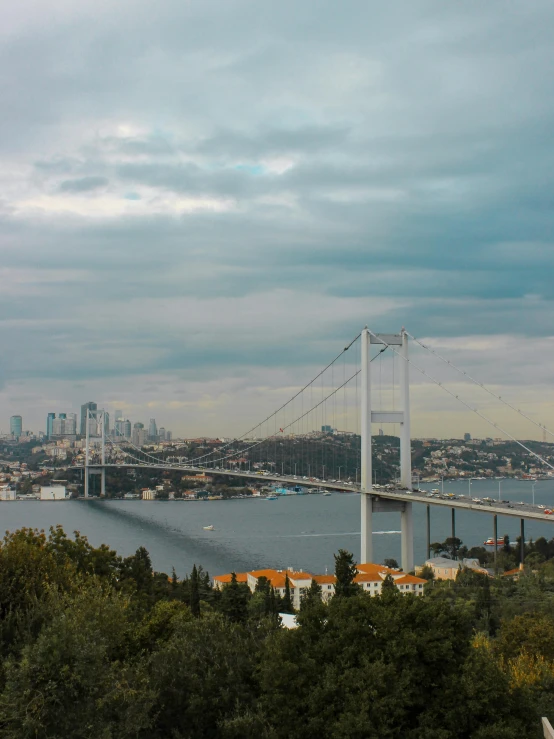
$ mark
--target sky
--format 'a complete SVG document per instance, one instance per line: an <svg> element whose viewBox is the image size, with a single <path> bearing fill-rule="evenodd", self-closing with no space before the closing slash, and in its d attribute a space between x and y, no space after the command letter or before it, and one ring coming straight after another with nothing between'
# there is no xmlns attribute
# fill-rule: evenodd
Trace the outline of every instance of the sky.
<svg viewBox="0 0 554 739"><path fill-rule="evenodd" d="M47 412L74 411L88 399L144 423L150 417L179 435L237 435L266 415L312 377L367 324L375 332L397 332L404 326L539 421L554 429L553 365L554 229L554 6L550 0L383 3L372 0L262 3L251 0L169 0L155 4L141 0L20 0L0 8L0 341L0 429L7 430L11 413L21 413L25 429L44 430ZM417 436L500 435L412 370L412 423ZM541 438L541 431L436 364L427 365L437 376L517 436Z"/></svg>

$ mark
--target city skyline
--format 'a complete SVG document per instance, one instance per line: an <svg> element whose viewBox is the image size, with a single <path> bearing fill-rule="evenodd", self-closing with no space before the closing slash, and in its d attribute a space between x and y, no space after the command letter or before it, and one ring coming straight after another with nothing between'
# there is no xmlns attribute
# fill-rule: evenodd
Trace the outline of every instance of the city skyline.
<svg viewBox="0 0 554 739"><path fill-rule="evenodd" d="M469 6L429 2L410 3L401 14L391 5L353 0L348 11L326 0L315 11L287 0L262 11L253 3L168 3L154 13L146 5L109 7L85 0L77 5L12 6L3 13L1 55L12 81L5 89L0 144L2 196L0 241L3 269L1 339L6 347L0 371L0 416L23 415L28 428L42 428L47 413L59 407L77 412L86 396L133 419L161 418L176 435L240 434L273 410L368 324L373 331L397 332L402 325L543 424L554 429L550 368L554 360L551 283L554 215L547 195L554 185L549 142L554 125L552 3L539 0L508 11L501 0ZM415 436L490 435L487 428L414 375L412 395ZM541 438L534 428L483 398L480 407L517 436ZM128 26L125 43L113 43L114 28Z"/></svg>

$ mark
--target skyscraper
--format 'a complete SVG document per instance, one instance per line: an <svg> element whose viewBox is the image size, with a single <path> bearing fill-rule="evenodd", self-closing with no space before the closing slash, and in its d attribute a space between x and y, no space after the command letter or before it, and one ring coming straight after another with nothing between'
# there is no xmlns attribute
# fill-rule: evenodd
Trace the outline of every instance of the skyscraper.
<svg viewBox="0 0 554 739"><path fill-rule="evenodd" d="M156 423L155 419L151 418L149 422L148 435L149 439L152 440L157 440L158 436L157 426Z"/></svg>
<svg viewBox="0 0 554 739"><path fill-rule="evenodd" d="M18 415L10 416L10 434L16 438L19 438L22 434L22 416Z"/></svg>
<svg viewBox="0 0 554 739"><path fill-rule="evenodd" d="M129 419L126 419L123 423L123 435L126 439L130 439L131 437L131 423Z"/></svg>
<svg viewBox="0 0 554 739"><path fill-rule="evenodd" d="M160 441L164 441L166 438L166 432L164 427L160 427L159 430L158 436Z"/></svg>
<svg viewBox="0 0 554 739"><path fill-rule="evenodd" d="M81 435L86 436L86 426L87 410L96 411L97 409L97 403L90 401L81 406L81 418L80 431Z"/></svg>
<svg viewBox="0 0 554 739"><path fill-rule="evenodd" d="M48 413L47 416L46 435L48 439L52 436L53 430L53 422L57 414L53 413Z"/></svg>

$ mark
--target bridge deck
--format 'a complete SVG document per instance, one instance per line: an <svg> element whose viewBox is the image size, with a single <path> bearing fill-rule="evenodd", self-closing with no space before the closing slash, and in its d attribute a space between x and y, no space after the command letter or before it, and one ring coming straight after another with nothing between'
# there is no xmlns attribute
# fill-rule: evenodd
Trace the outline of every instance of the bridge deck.
<svg viewBox="0 0 554 739"><path fill-rule="evenodd" d="M471 500L429 498L420 493L407 491L402 489L384 490L372 490L371 495L386 499L397 500L471 511L481 513L494 514L549 523L554 523L554 515L547 515L542 510L527 504L523 505L505 504L500 502L479 504ZM341 482L331 482L320 480L306 480L302 478L268 474L261 475L254 472L236 471L197 467L173 466L164 464L156 465L118 464L112 463L103 465L96 463L88 465L89 469L105 467L126 468L137 468L169 470L191 473L232 476L261 481L276 482L286 485L326 489L347 492L362 493L360 487L355 485L346 485ZM84 469L84 465L76 465L71 469Z"/></svg>

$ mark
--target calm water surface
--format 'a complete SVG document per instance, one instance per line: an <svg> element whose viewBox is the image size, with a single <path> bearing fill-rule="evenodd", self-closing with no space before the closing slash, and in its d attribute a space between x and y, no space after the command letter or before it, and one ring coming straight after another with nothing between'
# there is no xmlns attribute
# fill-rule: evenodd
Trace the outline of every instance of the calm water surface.
<svg viewBox="0 0 554 739"><path fill-rule="evenodd" d="M199 502L124 501L0 502L0 530L14 530L23 526L47 529L59 523L69 532L79 530L95 545L106 543L123 555L130 555L141 545L149 549L155 569L168 572L174 567L180 576L191 571L193 563L200 564L213 575L262 567L294 567L320 573L334 570L333 553L344 547L359 556L360 542L360 496L356 494L334 494L328 497L318 495L290 496L271 501L261 499ZM388 556L400 560L400 514L374 514L374 560L380 563ZM492 515L456 511L456 534L469 546L479 545L493 533ZM414 542L416 563L424 560L426 552L425 505L414 504ZM443 540L450 535L450 510L431 506L431 541ZM504 479L501 490L502 499L531 502L531 483ZM554 481L538 481L535 488L535 503L554 507ZM498 497L498 481L472 481L471 492L474 497ZM554 523L533 523L526 521L526 538L554 537ZM512 540L519 534L519 519L498 517L498 535L508 534ZM445 492L468 493L468 482L444 482ZM215 531L204 531L202 527L213 523ZM440 482L421 486L440 487Z"/></svg>

